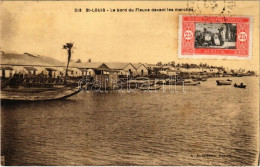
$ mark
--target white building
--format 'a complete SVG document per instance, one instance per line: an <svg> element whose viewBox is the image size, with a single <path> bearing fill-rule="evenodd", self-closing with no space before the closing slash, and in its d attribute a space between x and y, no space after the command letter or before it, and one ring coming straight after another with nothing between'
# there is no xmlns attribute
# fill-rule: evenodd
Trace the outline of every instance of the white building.
<svg viewBox="0 0 260 167"><path fill-rule="evenodd" d="M133 64L134 68L135 66L136 71L136 75L141 76L147 76L148 74L148 70L144 64L139 63L137 64Z"/></svg>
<svg viewBox="0 0 260 167"><path fill-rule="evenodd" d="M112 62L108 62L110 63L106 63L106 64L109 69L118 71L118 75L131 75L135 76L136 74L136 68L130 63L124 63Z"/></svg>
<svg viewBox="0 0 260 167"><path fill-rule="evenodd" d="M107 66L106 64L98 62L88 62L84 63L71 63L71 69L73 68L75 72L74 75L79 76L95 76L97 74L103 73L103 74L108 72L110 70Z"/></svg>

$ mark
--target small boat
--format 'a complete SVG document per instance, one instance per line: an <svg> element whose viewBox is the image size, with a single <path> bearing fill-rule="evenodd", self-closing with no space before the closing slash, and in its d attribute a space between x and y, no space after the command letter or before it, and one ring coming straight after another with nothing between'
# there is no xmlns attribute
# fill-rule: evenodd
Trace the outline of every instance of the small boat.
<svg viewBox="0 0 260 167"><path fill-rule="evenodd" d="M188 79L184 80L184 85L187 86L195 86L199 84L200 84L200 82L191 80L186 80Z"/></svg>
<svg viewBox="0 0 260 167"><path fill-rule="evenodd" d="M43 88L6 88L1 90L1 100L8 101L47 101L61 99L67 98L76 94L80 92L80 90L79 88L71 87L59 86L61 87Z"/></svg>
<svg viewBox="0 0 260 167"><path fill-rule="evenodd" d="M157 85L153 86L145 86L139 87L139 89L144 91L144 90L148 91L149 90L157 90L161 89L161 86L155 86Z"/></svg>
<svg viewBox="0 0 260 167"><path fill-rule="evenodd" d="M207 78L205 77L193 77L192 79L194 82L199 81L203 81L203 82L207 81Z"/></svg>
<svg viewBox="0 0 260 167"><path fill-rule="evenodd" d="M246 87L247 86L242 83L239 85L238 86L235 82L234 87L239 88L244 88L245 90Z"/></svg>
<svg viewBox="0 0 260 167"><path fill-rule="evenodd" d="M216 80L217 85L231 85L232 81L233 80L226 79L228 80Z"/></svg>

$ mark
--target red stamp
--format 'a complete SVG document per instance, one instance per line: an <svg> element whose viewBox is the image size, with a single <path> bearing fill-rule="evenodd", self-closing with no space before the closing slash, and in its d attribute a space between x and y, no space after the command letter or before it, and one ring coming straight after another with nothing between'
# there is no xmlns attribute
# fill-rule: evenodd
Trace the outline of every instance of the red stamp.
<svg viewBox="0 0 260 167"><path fill-rule="evenodd" d="M252 55L252 27L251 23L252 19L251 17L222 16L202 16L180 15L179 18L179 41L178 45L179 58L209 58L232 59L251 59Z"/></svg>

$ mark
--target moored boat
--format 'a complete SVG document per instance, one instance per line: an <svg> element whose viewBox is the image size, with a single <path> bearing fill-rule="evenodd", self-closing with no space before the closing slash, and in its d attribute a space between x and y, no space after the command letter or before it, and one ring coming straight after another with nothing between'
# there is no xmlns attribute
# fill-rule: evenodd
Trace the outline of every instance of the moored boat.
<svg viewBox="0 0 260 167"><path fill-rule="evenodd" d="M80 92L81 91L77 88L73 87L59 86L60 87L44 88L5 88L1 90L1 100L10 101L10 100L17 101L45 101L61 99L67 98L76 94Z"/></svg>
<svg viewBox="0 0 260 167"><path fill-rule="evenodd" d="M199 84L200 84L200 82L191 80L184 80L184 85L187 86L195 86Z"/></svg>
<svg viewBox="0 0 260 167"><path fill-rule="evenodd" d="M228 80L216 80L217 85L231 85L232 81L233 80L226 79Z"/></svg>
<svg viewBox="0 0 260 167"><path fill-rule="evenodd" d="M207 78L205 77L194 77L191 79L195 82L198 81L202 81L203 82L207 81Z"/></svg>
<svg viewBox="0 0 260 167"><path fill-rule="evenodd" d="M67 43L63 47L63 49L67 49L68 53L68 60L66 68L65 77L63 80L61 77L53 78L52 74L45 77L43 73L38 75L29 73L30 74L24 75L15 74L7 79L5 77L1 78L1 90L0 92L1 96L1 100L8 101L43 101L60 99L67 98L76 94L80 92L81 89L78 88L78 83L69 81L68 76L68 69L71 56L71 48L73 47L73 43Z"/></svg>

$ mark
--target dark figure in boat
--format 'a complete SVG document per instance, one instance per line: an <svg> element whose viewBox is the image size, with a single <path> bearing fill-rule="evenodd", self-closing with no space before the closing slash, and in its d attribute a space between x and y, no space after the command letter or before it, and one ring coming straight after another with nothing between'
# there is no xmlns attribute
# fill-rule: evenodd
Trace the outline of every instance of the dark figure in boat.
<svg viewBox="0 0 260 167"><path fill-rule="evenodd" d="M245 85L241 82L238 86L235 82L234 87L241 88L246 88L246 85Z"/></svg>

